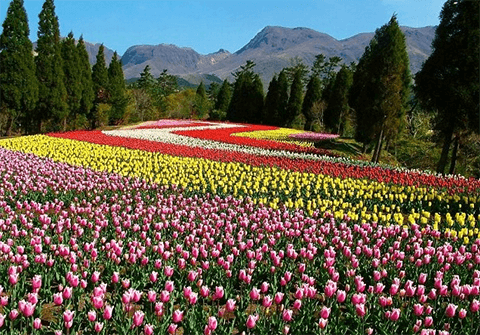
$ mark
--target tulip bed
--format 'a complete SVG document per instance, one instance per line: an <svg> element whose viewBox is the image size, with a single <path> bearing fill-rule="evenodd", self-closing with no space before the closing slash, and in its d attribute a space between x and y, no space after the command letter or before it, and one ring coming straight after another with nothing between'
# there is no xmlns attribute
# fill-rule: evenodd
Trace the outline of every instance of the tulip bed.
<svg viewBox="0 0 480 335"><path fill-rule="evenodd" d="M480 330L480 181L456 176L444 177L417 171L398 170L325 156L316 151L290 143L274 141L254 132L276 131L262 126L162 120L130 129L40 135L0 140L0 334L339 334L477 334ZM251 137L233 136L237 132L253 132Z"/></svg>

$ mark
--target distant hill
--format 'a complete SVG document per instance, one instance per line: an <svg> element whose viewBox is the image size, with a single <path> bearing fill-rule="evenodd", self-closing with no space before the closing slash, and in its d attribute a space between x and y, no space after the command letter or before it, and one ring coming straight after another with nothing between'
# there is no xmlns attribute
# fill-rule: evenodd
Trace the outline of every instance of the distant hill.
<svg viewBox="0 0 480 335"><path fill-rule="evenodd" d="M190 48L179 47L171 44L147 45L131 46L122 57L123 67L126 79L137 78L146 66L150 66L152 74L156 77L166 68L170 74L176 75L192 84L197 84L202 80L208 80L206 75L214 75L222 80L226 78L232 78L232 73L248 60L253 60L256 64L254 71L260 74L265 84L269 82L275 73L279 73L284 67L291 66L294 58L300 59L308 66L312 65L316 55L322 53L327 57L340 56L345 63L358 62L374 33L361 33L346 39L338 40L326 34L307 28L289 28L274 26L268 26L263 29L238 51L231 53L223 49L211 54L203 55ZM430 54L436 27L429 26L421 28L400 27L405 34L412 73L418 72L422 64ZM94 45L90 44L89 53L93 64L99 44ZM106 57L110 59L114 52L106 48ZM107 54L107 50L112 53Z"/></svg>

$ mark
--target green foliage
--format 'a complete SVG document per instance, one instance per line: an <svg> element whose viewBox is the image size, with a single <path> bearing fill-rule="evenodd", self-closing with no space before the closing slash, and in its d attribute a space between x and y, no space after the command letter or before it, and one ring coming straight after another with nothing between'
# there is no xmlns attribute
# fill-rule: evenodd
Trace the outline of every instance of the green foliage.
<svg viewBox="0 0 480 335"><path fill-rule="evenodd" d="M287 113L286 126L291 126L295 120L304 120L305 116L301 117L300 114L302 114L303 90L303 74L300 68L295 72L292 84L290 89L290 93L288 102L287 107ZM296 121L297 126L301 124Z"/></svg>
<svg viewBox="0 0 480 335"><path fill-rule="evenodd" d="M198 87L197 87L194 105L194 113L196 117L203 120L208 113L211 105L206 93L205 87L202 81Z"/></svg>
<svg viewBox="0 0 480 335"><path fill-rule="evenodd" d="M280 125L280 119L278 107L279 101L279 93L278 80L275 74L269 84L268 91L265 99L264 112L264 123L270 125Z"/></svg>
<svg viewBox="0 0 480 335"><path fill-rule="evenodd" d="M172 118L179 119L183 119L192 118L193 114L193 109L195 101L196 95L196 90L190 89L185 90L171 94L166 97L167 117Z"/></svg>
<svg viewBox="0 0 480 335"><path fill-rule="evenodd" d="M35 65L32 51L33 47L29 37L29 31L27 15L23 5L23 0L13 0L10 4L3 25L3 30L0 37L0 114L5 120L5 126L0 128L0 132L3 128L5 134L9 135L16 121L19 120L25 123L32 119L32 113L36 105L38 97L38 83L35 74Z"/></svg>
<svg viewBox="0 0 480 335"><path fill-rule="evenodd" d="M96 104L101 103L105 103L109 101L110 95L108 89L109 85L108 78L109 80L108 71L106 64L104 52L104 47L102 43L99 48L98 52L96 56L96 62L92 68L92 77L93 85L95 96L95 100L94 100Z"/></svg>
<svg viewBox="0 0 480 335"><path fill-rule="evenodd" d="M343 135L348 128L351 127L351 122L352 118L350 114L350 108L348 102L349 93L353 80L353 74L347 65L342 65L333 82L332 88L328 102L328 106L325 112L324 118L325 126L332 132ZM350 125L346 124L350 122Z"/></svg>
<svg viewBox="0 0 480 335"><path fill-rule="evenodd" d="M72 32L70 32L67 38L64 39L61 43L62 57L63 61L64 83L67 93L67 102L69 111L69 121L76 119L76 115L80 112L82 91L81 72L79 56L78 51L75 45L75 40Z"/></svg>
<svg viewBox="0 0 480 335"><path fill-rule="evenodd" d="M236 79L231 100L227 113L227 119L234 122L260 123L262 121L263 103L264 105L263 85L258 74L253 72L252 68L255 66L255 63L249 60L245 65L240 67L240 69L234 75Z"/></svg>
<svg viewBox="0 0 480 335"><path fill-rule="evenodd" d="M276 96L278 97L278 104L277 106L279 118L275 121L277 126L282 126L286 124L288 119L288 111L287 106L288 108L289 92L289 86L286 71L282 70L278 77L278 91Z"/></svg>
<svg viewBox="0 0 480 335"><path fill-rule="evenodd" d="M140 77L136 83L136 87L149 91L149 90L153 89L154 86L156 81L150 71L150 66L147 64L144 69L140 75Z"/></svg>
<svg viewBox="0 0 480 335"><path fill-rule="evenodd" d="M90 65L89 58L85 45L83 38L83 36L81 36L76 46L77 50L78 59L78 63L80 75L79 82L80 82L81 92L80 107L77 114L83 116L88 119L90 112L93 107L94 97L95 97L93 87L92 74L92 70Z"/></svg>
<svg viewBox="0 0 480 335"><path fill-rule="evenodd" d="M126 94L126 89L123 71L121 61L118 57L116 51L113 56L110 64L108 70L108 83L109 87L108 90L110 93L110 99L109 101L112 106L110 113L110 117L109 124L117 124L122 123L128 101Z"/></svg>
<svg viewBox="0 0 480 335"><path fill-rule="evenodd" d="M302 112L305 117L305 129L310 130L312 125L315 120L315 116L312 110L315 103L321 100L322 96L321 88L321 82L319 77L315 75L312 75L307 85L307 89L305 95L302 106Z"/></svg>
<svg viewBox="0 0 480 335"><path fill-rule="evenodd" d="M110 104L104 103L99 103L96 107L94 114L94 121L97 127L104 127L108 125L112 106Z"/></svg>
<svg viewBox="0 0 480 335"><path fill-rule="evenodd" d="M406 49L405 37L399 27L396 17L392 16L390 22L376 31L375 35L360 60L354 75L350 103L356 113L357 126L356 139L365 144L369 144L376 140L376 149L372 160L376 162L380 153L384 137L388 141L394 141L404 127L405 121L405 110L411 80L409 71L408 56Z"/></svg>
<svg viewBox="0 0 480 335"><path fill-rule="evenodd" d="M36 119L39 131L42 131L42 122L51 120L49 130L64 130L66 127L66 119L68 114L67 93L64 83L63 61L61 53L60 38L58 19L55 13L55 8L53 0L46 0L39 15L39 21L38 38L36 51L38 55L35 59L36 65L36 73L39 84L39 99L36 111Z"/></svg>
<svg viewBox="0 0 480 335"><path fill-rule="evenodd" d="M440 17L440 23L436 31L432 46L432 53L416 76L416 95L424 108L436 112L435 117L436 128L442 133L443 142L442 154L437 167L437 172L444 173L453 136L464 136L470 131L480 132L479 115L479 59L480 38L479 21L479 1L449 0L444 4Z"/></svg>
<svg viewBox="0 0 480 335"><path fill-rule="evenodd" d="M218 120L223 120L223 118L221 118L222 114L225 119L226 115L226 112L230 103L231 98L232 94L232 87L230 83L229 83L227 79L225 79L222 84L219 90L216 101L214 109L218 111L216 115L218 115Z"/></svg>

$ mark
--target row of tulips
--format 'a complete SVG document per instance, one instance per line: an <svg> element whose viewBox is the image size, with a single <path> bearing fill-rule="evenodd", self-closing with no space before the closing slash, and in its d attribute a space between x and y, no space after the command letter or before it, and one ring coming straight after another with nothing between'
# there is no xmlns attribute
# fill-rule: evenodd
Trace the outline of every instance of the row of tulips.
<svg viewBox="0 0 480 335"><path fill-rule="evenodd" d="M301 130L292 129L288 128L278 128L271 130L259 130L253 131L239 132L231 134L231 136L235 136L251 138L255 139L272 140L278 142L289 143L293 143L297 145L304 146L313 147L314 142L304 141L296 141L290 136L303 133L305 132Z"/></svg>
<svg viewBox="0 0 480 335"><path fill-rule="evenodd" d="M4 276L0 276L0 334L7 334L210 334L273 334L277 333L334 334L344 333L363 334L474 334L479 332L480 301L480 238L467 246L449 234L424 226L413 224L408 228L397 225L386 226L375 222L355 223L346 215L340 218L317 209L310 215L300 209L289 210L285 205L275 209L256 203L249 198L222 197L209 194L191 194L174 186L162 186L138 179L67 164L29 154L0 149L0 268Z"/></svg>
<svg viewBox="0 0 480 335"><path fill-rule="evenodd" d="M480 197L478 191L452 194L448 190L438 187L419 187L398 185L358 178L338 178L323 174L310 173L281 169L274 166L267 166L275 159L233 152L197 148L193 150L189 147L135 139L108 136L99 132L75 132L62 135L78 139L101 143L105 145L48 136L25 137L1 141L0 145L10 149L33 153L40 156L49 157L57 161L91 168L95 170L113 172L126 176L142 178L163 185L175 184L185 189L188 194L201 194L210 193L223 196L250 197L256 202L278 209L284 204L291 209L302 208L310 215L317 209L332 212L335 218L341 218L346 215L356 222L362 223L373 221L388 224L431 224L435 230L446 231L456 237L464 240L466 244L479 236ZM155 152L127 149L128 147L139 149L151 149ZM215 159L193 158L200 155ZM303 162L293 161L298 167ZM237 162L244 158L243 164ZM160 154L163 151L171 155Z"/></svg>

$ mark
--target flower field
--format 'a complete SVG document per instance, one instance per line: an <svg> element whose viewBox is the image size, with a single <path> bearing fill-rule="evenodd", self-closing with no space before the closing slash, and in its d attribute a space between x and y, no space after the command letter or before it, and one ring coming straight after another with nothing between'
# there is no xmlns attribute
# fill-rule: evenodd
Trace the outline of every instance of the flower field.
<svg viewBox="0 0 480 335"><path fill-rule="evenodd" d="M183 120L161 120L109 131L80 131L0 139L0 334L392 334L480 334L480 180L384 167L334 156L305 142L311 135L278 127Z"/></svg>

